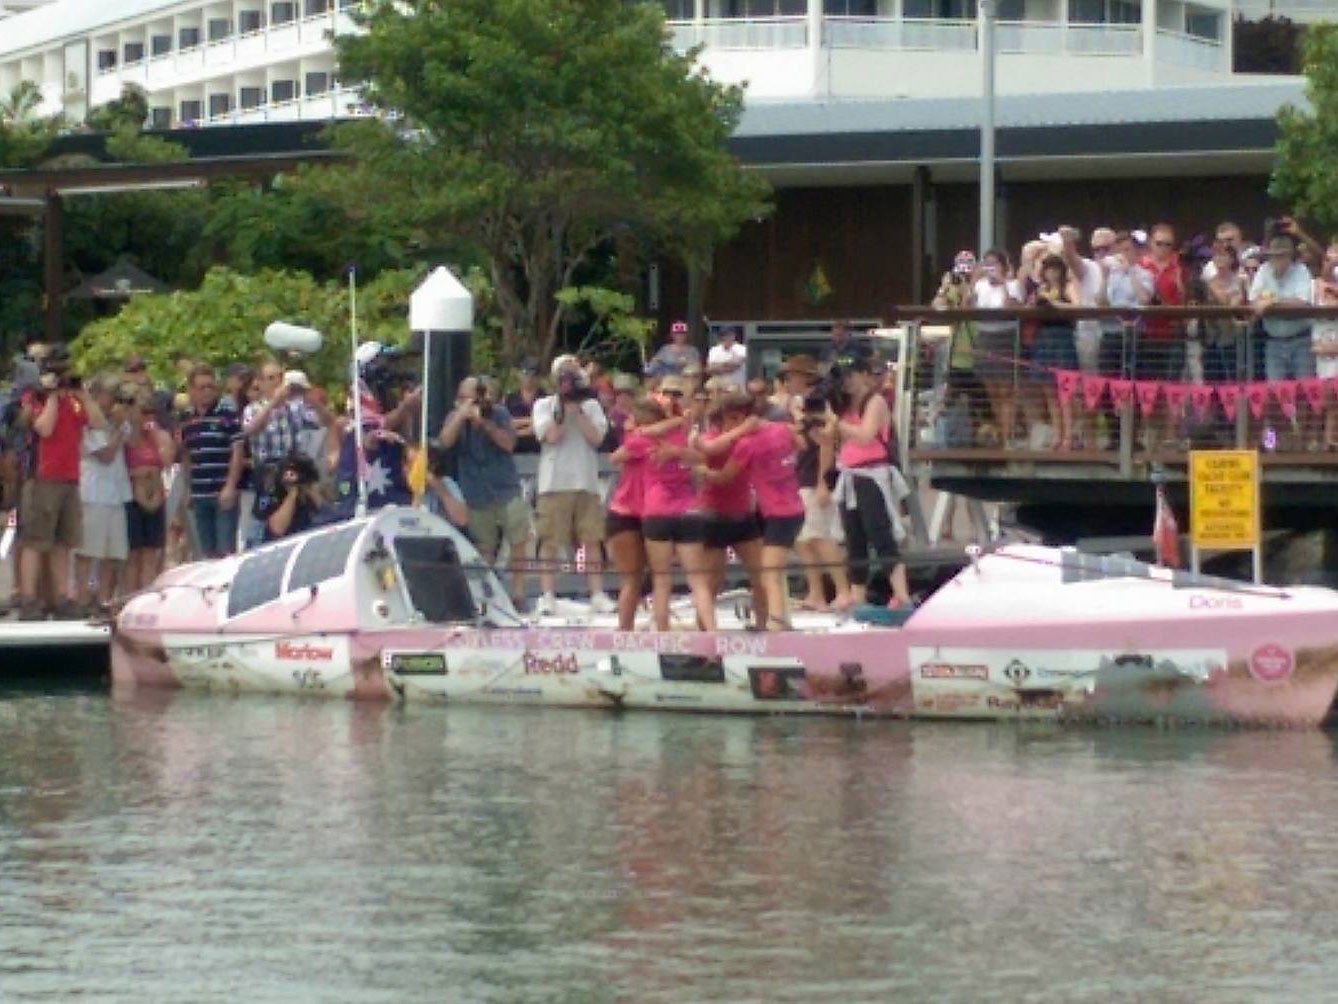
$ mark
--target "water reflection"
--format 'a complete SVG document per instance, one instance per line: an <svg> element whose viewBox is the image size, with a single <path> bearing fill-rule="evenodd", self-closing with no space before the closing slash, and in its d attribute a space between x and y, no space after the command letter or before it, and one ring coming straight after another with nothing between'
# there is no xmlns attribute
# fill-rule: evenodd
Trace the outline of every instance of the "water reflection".
<svg viewBox="0 0 1338 1004"><path fill-rule="evenodd" d="M1319 995L1338 929L1327 895L1333 879L1328 829L1338 810L1334 743L1323 733L1092 730L504 711L138 694L127 697L16 697L0 701L0 985L8 993L177 999L523 1000L840 999L1251 999Z"/></svg>

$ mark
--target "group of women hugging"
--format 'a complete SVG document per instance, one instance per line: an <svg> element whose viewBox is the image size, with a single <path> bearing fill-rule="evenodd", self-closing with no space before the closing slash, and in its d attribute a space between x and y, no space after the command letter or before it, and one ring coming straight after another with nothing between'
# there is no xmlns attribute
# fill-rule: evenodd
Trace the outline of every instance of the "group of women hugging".
<svg viewBox="0 0 1338 1004"><path fill-rule="evenodd" d="M749 576L754 628L773 631L790 629L785 577L790 552L798 547L809 589L800 609L847 611L866 602L871 550L888 582L889 608L911 603L897 538L904 536L899 510L906 488L891 456L892 412L882 392L883 366L872 353L860 353L832 368L827 395L814 393L811 385L776 402L732 388L713 394L678 376L665 376L647 396L634 401L621 445L611 456L621 475L608 500L606 548L619 578L618 627L631 630L649 570L654 628L668 631L674 562L685 574L700 630L716 628L716 599L724 585L728 551L733 550ZM822 574L831 576L834 595L829 601Z"/></svg>

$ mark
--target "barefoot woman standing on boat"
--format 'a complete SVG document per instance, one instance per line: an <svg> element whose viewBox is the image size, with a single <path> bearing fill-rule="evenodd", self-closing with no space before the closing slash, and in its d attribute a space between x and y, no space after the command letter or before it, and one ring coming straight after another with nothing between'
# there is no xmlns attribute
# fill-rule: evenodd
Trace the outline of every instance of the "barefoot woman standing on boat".
<svg viewBox="0 0 1338 1004"><path fill-rule="evenodd" d="M883 378L882 365L867 350L841 362L843 383L837 425L840 442L838 457L839 478L835 494L841 514L847 545L851 587L848 597L837 599L837 606L846 609L866 601L870 548L881 565L880 575L890 573L890 609L911 605L905 564L901 561L897 540L898 506L905 489L904 480L892 464L889 446L891 439L891 414L886 399L877 392Z"/></svg>

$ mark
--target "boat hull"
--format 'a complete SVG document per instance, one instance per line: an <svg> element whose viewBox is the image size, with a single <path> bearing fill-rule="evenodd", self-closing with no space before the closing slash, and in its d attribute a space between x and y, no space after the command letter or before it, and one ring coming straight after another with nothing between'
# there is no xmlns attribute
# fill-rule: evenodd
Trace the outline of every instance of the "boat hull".
<svg viewBox="0 0 1338 1004"><path fill-rule="evenodd" d="M425 627L283 637L209 634L117 635L113 649L113 678L118 685L169 686L236 692L287 693L356 699L726 713L809 714L1005 720L1026 719L1116 722L1178 721L1240 725L1305 727L1321 724L1338 690L1338 644L1291 648L1264 642L1243 657L1209 643L1140 646L1112 635L1103 646L1099 631L1083 646L1043 649L999 639L963 645L936 644L919 631L888 629L772 633L624 632L584 627L477 629Z"/></svg>

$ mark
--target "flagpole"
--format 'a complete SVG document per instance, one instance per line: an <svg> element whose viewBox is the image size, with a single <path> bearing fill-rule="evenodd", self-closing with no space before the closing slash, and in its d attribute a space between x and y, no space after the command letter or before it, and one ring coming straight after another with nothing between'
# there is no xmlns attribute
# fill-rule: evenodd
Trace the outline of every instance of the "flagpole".
<svg viewBox="0 0 1338 1004"><path fill-rule="evenodd" d="M348 270L349 284L349 321L351 344L352 394L354 426L353 430L357 489L355 516L361 519L367 512L366 460L363 445L363 438L361 381L357 357L359 342L356 308L356 265L350 265Z"/></svg>

